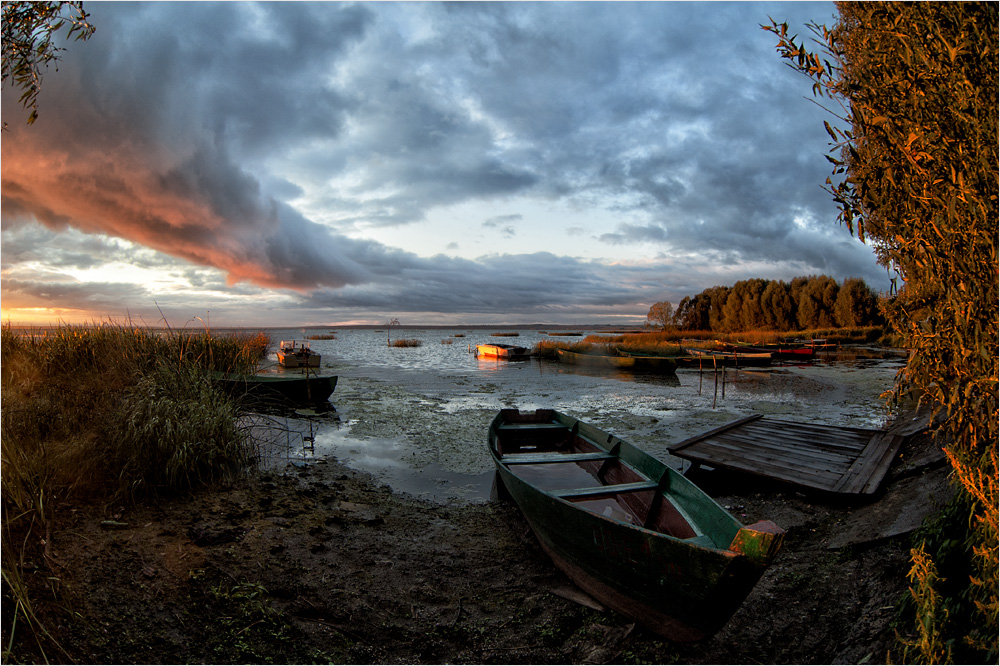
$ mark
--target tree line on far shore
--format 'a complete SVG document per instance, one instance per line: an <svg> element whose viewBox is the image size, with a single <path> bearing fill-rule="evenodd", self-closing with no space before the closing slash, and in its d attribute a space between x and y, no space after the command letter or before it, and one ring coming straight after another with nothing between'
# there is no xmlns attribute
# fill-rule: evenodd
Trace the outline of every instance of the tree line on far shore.
<svg viewBox="0 0 1000 666"><path fill-rule="evenodd" d="M798 276L789 282L756 278L736 282L732 287L713 286L692 297L685 296L675 308L667 301L652 304L647 317L648 324L663 328L673 326L686 330L708 330L720 332L763 330L783 331L874 326L884 324L879 305L879 295L860 278L848 278L840 285L832 276Z"/></svg>

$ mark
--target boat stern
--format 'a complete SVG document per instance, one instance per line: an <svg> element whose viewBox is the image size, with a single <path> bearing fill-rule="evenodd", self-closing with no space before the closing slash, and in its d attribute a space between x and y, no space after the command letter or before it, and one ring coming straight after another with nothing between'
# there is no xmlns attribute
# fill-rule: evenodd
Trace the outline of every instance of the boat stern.
<svg viewBox="0 0 1000 666"><path fill-rule="evenodd" d="M763 520L748 526L741 527L729 547L730 551L741 554L746 557L749 562L760 567L767 567L774 559L782 545L785 531L769 520Z"/></svg>

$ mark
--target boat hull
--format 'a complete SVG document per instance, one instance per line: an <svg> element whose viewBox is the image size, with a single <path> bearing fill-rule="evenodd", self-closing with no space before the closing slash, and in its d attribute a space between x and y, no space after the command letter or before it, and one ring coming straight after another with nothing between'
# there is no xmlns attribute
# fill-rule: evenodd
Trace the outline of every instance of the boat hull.
<svg viewBox="0 0 1000 666"><path fill-rule="evenodd" d="M321 355L311 350L307 341L288 340L288 341L282 340L276 353L277 360L280 365L287 368L311 368L320 367Z"/></svg>
<svg viewBox="0 0 1000 666"><path fill-rule="evenodd" d="M689 348L684 350L691 357L703 359L703 364L707 366L713 365L732 367L763 367L771 365L773 356L772 352L730 351L704 350Z"/></svg>
<svg viewBox="0 0 1000 666"><path fill-rule="evenodd" d="M609 367L649 372L670 373L675 371L678 364L676 360L670 357L663 357L636 355L614 355L584 354L557 348L557 357L560 362L576 365L581 365L595 367Z"/></svg>
<svg viewBox="0 0 1000 666"><path fill-rule="evenodd" d="M521 468L539 467L512 462L518 455L504 452L502 424L518 417L516 410L504 410L490 428L490 447L499 477L509 495L517 503L546 553L578 586L596 599L668 639L685 642L701 640L717 632L743 602L779 548L783 532L769 521L746 528L684 477L634 447L581 422L545 409L577 436L598 444L598 453L616 451L614 461L640 473L641 478L651 479L663 498L650 500L644 521L641 508L629 520L616 515L615 510L598 510L603 499L574 497L574 490L545 490ZM618 499L613 484L602 497ZM656 505L664 516L649 520Z"/></svg>
<svg viewBox="0 0 1000 666"><path fill-rule="evenodd" d="M231 375L219 374L214 378L226 391L235 396L244 396L252 400L282 400L300 405L319 404L327 401L335 390L339 376L271 375Z"/></svg>
<svg viewBox="0 0 1000 666"><path fill-rule="evenodd" d="M321 355L309 352L309 353L296 352L286 353L279 351L277 354L278 363L284 367L289 368L318 368L320 365Z"/></svg>
<svg viewBox="0 0 1000 666"><path fill-rule="evenodd" d="M524 347L510 345L488 344L485 344L476 346L476 354L478 357L504 359L507 360L518 360L530 358L530 350Z"/></svg>

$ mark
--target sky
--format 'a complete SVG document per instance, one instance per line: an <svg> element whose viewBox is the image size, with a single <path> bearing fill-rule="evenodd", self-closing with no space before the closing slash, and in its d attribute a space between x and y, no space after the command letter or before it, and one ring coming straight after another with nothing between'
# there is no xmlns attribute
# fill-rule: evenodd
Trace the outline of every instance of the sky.
<svg viewBox="0 0 1000 666"><path fill-rule="evenodd" d="M3 323L38 325L130 320L152 325L229 327L379 324L396 317L402 325L642 323L651 305L754 277L788 280L801 274L864 278L876 291L888 289L887 273L837 219L837 207L822 187L831 170L824 120L837 120L812 100L810 82L778 58L775 37L759 28L773 17L804 37L806 22L834 25L833 3L618 2L404 3L86 2L96 32L89 41L67 43L59 64L44 73L38 119L32 126L12 87L3 86L1 278Z"/></svg>

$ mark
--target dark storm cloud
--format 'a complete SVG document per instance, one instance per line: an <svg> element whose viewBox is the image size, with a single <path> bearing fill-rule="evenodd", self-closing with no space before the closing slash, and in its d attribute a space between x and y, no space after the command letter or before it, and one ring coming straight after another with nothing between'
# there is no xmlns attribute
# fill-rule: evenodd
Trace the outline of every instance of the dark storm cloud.
<svg viewBox="0 0 1000 666"><path fill-rule="evenodd" d="M3 142L4 268L23 259L24 247L6 230L33 218L55 231L69 228L126 239L188 262L224 270L230 282L302 291L295 299L311 307L402 305L416 310L472 311L567 302L604 305L641 302L660 284L681 274L670 265L716 277L711 261L801 268L802 273L877 275L870 253L831 223L836 211L819 185L826 178L824 113L804 99L809 84L779 62L770 36L759 29L770 13L780 20L829 22L834 8L826 3L261 3L147 3L88 4L97 32L89 42L71 44L60 66L45 77L38 123L25 128L14 90L4 88L4 119L12 125ZM488 257L475 261L443 257L426 258L352 237L367 227L422 223L435 206L500 200L513 195L608 211L621 222L597 235L608 246L649 245L661 262L640 279L628 269L548 255ZM519 214L487 220L512 237ZM498 283L512 283L520 298L495 294ZM693 251L706 254L706 265L684 263Z"/></svg>

